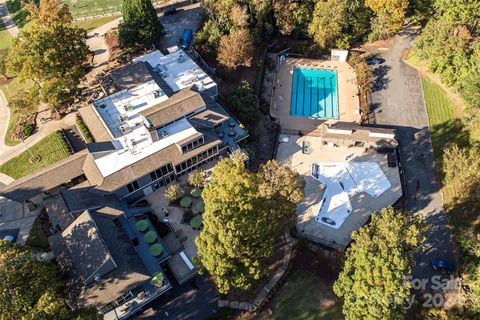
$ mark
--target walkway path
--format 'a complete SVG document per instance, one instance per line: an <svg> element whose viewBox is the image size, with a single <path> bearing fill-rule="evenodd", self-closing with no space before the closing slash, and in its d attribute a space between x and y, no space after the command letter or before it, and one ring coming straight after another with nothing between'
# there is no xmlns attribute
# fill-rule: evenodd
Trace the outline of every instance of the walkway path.
<svg viewBox="0 0 480 320"><path fill-rule="evenodd" d="M2 164L18 155L42 139L49 134L57 130L64 129L69 127L75 124L75 120L76 116L74 112L66 116L60 120L52 121L46 123L40 126L35 134L31 136L24 140L24 143L20 143L12 147L8 147L8 150L1 153L0 156L0 164Z"/></svg>
<svg viewBox="0 0 480 320"><path fill-rule="evenodd" d="M3 24L13 37L15 37L18 35L19 31L18 27L15 24L9 13L8 8L6 2L6 0L0 0L0 19Z"/></svg>

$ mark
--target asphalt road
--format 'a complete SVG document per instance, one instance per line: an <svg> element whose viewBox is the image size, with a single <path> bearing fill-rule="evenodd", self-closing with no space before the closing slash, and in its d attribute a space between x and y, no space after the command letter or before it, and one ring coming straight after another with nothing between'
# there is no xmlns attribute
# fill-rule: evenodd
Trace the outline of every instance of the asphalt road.
<svg viewBox="0 0 480 320"><path fill-rule="evenodd" d="M451 238L447 219L443 207L443 202L439 183L437 178L428 125L428 119L424 102L421 81L419 72L402 60L402 52L411 47L411 38L409 34L397 35L389 49L379 54L386 62L373 68L377 80L371 97L377 125L386 125L395 127L400 145L400 152L405 174L407 198L406 209L424 215L430 228L424 252L416 257L416 265L413 270L413 278L431 279L436 273L431 266L431 260L435 258L444 258L455 262L452 251Z"/></svg>

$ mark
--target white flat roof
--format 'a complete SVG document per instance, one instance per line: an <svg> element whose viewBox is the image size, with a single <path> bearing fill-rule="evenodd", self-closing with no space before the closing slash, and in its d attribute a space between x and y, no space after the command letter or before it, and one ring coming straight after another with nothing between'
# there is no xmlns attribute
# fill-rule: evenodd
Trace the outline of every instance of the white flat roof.
<svg viewBox="0 0 480 320"><path fill-rule="evenodd" d="M384 174L377 162L321 162L312 164L312 176L326 186L324 197L317 216L316 221L336 229L340 227L353 210L350 197L359 192L364 192L374 197L378 197L392 186ZM334 221L334 225L327 223L327 221Z"/></svg>
<svg viewBox="0 0 480 320"><path fill-rule="evenodd" d="M183 50L179 50L166 55L157 50L132 60L133 62L144 61L149 63L152 68L156 68L160 65L163 70L160 74L169 87L175 92L195 84L199 89L201 91L216 87L216 83L186 54ZM178 59L181 55L183 59Z"/></svg>
<svg viewBox="0 0 480 320"><path fill-rule="evenodd" d="M196 134L197 130L185 119L180 120L162 129L162 131L166 131L167 135L154 143L151 138L150 133L144 125L146 121L140 112L169 99L153 80L132 89L121 91L115 94L94 102L94 109L99 115L102 122L113 139L113 143L117 151L94 160L102 175L105 177L142 159L192 135ZM122 127L127 129L122 131Z"/></svg>

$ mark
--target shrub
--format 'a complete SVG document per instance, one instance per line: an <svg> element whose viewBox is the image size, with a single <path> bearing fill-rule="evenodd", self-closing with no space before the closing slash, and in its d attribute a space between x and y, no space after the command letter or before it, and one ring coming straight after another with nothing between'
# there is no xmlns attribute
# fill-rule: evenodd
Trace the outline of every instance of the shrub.
<svg viewBox="0 0 480 320"><path fill-rule="evenodd" d="M90 131L87 127L83 120L80 116L77 115L76 122L77 127L78 127L82 134L84 138L87 143L94 143L95 141Z"/></svg>
<svg viewBox="0 0 480 320"><path fill-rule="evenodd" d="M34 130L34 125L32 124L26 123L22 123L21 126L21 131L24 138L28 137L32 135Z"/></svg>
<svg viewBox="0 0 480 320"><path fill-rule="evenodd" d="M165 191L164 196L166 199L172 202L176 202L181 198L183 194L183 190L176 184L170 184Z"/></svg>
<svg viewBox="0 0 480 320"><path fill-rule="evenodd" d="M205 184L205 180L202 174L199 170L195 170L197 171L192 171L188 176L188 181L189 185L195 188L203 188Z"/></svg>

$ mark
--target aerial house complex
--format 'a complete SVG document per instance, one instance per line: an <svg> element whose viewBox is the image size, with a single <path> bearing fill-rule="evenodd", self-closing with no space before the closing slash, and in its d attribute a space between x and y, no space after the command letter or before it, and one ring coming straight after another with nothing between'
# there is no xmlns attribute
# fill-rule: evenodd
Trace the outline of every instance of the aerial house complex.
<svg viewBox="0 0 480 320"><path fill-rule="evenodd" d="M86 144L86 149L37 172L19 179L0 190L2 196L17 202L25 202L37 196L45 197L45 205L51 225L49 241L62 269L70 280L68 286L71 305L96 306L107 319L125 319L139 311L145 305L171 288L171 280L162 271L169 268L176 282L181 284L195 276L197 270L191 261L192 253L184 247L178 232L166 221L160 221L150 207L140 207L135 203L147 195L175 181L193 170L211 167L222 156L242 152L238 143L249 135L226 109L215 101L218 91L216 84L182 49L167 55L154 51L136 59L130 64L110 72L110 86L102 89L106 93L78 111L96 142Z"/></svg>

